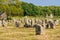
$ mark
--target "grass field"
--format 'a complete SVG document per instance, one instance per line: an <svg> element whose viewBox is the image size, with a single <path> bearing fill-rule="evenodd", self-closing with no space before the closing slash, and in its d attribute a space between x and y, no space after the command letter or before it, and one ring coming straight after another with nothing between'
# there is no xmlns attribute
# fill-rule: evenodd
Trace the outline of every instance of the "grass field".
<svg viewBox="0 0 60 40"><path fill-rule="evenodd" d="M35 35L35 29L33 28L23 28L25 27L21 28L11 27L0 27L0 40L60 40L60 24L58 27L57 25L55 29L45 29L46 31L44 35Z"/></svg>
<svg viewBox="0 0 60 40"><path fill-rule="evenodd" d="M35 29L33 28L26 28L22 27L21 29L19 26L19 28L11 26L7 27L0 27L0 40L60 40L60 23L58 26L57 25L55 29L45 29L45 34L43 35L35 35ZM60 19L59 18L59 20L60 20Z"/></svg>

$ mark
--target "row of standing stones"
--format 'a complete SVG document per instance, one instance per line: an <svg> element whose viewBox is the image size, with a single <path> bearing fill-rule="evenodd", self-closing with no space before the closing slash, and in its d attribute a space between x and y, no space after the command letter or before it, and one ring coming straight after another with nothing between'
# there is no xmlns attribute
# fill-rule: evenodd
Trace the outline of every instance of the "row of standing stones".
<svg viewBox="0 0 60 40"><path fill-rule="evenodd" d="M16 27L20 27L23 23L24 25L23 26L27 28L33 27L34 28L35 28L36 35L44 34L45 32L45 28L48 29L49 28L54 29L56 26L57 25L59 24L59 20L53 20L49 19L51 20L47 19L42 20L35 18L37 19L32 18L30 19L26 17L25 17L23 22L20 18L20 20L12 20L14 21L8 20L9 21L4 20L0 20L0 26L4 26L2 27L7 26L8 26L9 23L13 23Z"/></svg>

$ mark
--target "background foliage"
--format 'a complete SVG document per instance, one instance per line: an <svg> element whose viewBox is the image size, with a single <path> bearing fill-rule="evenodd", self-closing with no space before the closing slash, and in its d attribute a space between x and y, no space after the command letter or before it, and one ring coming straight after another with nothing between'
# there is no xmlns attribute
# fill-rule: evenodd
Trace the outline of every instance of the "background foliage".
<svg viewBox="0 0 60 40"><path fill-rule="evenodd" d="M27 16L25 15L30 16L45 16L47 14L52 14L56 16L60 16L60 6L37 6L31 3L22 2L19 0L0 0L0 12L6 12L8 16Z"/></svg>

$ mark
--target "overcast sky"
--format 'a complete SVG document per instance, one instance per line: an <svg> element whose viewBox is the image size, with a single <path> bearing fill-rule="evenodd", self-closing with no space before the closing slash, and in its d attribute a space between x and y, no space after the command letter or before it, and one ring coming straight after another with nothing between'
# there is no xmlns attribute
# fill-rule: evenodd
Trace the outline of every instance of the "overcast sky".
<svg viewBox="0 0 60 40"><path fill-rule="evenodd" d="M47 6L52 6L50 5L56 6L60 6L60 0L22 0L22 1L35 4L36 5Z"/></svg>

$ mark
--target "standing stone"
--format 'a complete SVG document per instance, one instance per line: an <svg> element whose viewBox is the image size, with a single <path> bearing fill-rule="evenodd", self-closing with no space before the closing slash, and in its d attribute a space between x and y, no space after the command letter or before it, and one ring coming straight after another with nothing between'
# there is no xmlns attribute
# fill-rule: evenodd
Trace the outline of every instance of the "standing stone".
<svg viewBox="0 0 60 40"><path fill-rule="evenodd" d="M49 16L50 15L46 14L46 18L49 18Z"/></svg>
<svg viewBox="0 0 60 40"><path fill-rule="evenodd" d="M0 19L0 27L2 27L2 21Z"/></svg>
<svg viewBox="0 0 60 40"><path fill-rule="evenodd" d="M26 28L30 27L29 18L28 20L27 15L24 19L25 25L24 23L24 27L28 27Z"/></svg>
<svg viewBox="0 0 60 40"><path fill-rule="evenodd" d="M55 26L59 24L59 20L54 20L54 24Z"/></svg>
<svg viewBox="0 0 60 40"><path fill-rule="evenodd" d="M50 14L50 18L53 18L53 16L54 15Z"/></svg>
<svg viewBox="0 0 60 40"><path fill-rule="evenodd" d="M21 19L17 21L19 21L19 27L22 27L22 20Z"/></svg>
<svg viewBox="0 0 60 40"><path fill-rule="evenodd" d="M41 33L41 29L40 25L36 24L34 25L35 29L36 35L40 35Z"/></svg>
<svg viewBox="0 0 60 40"><path fill-rule="evenodd" d="M49 27L49 23L46 24L46 29L50 28Z"/></svg>
<svg viewBox="0 0 60 40"><path fill-rule="evenodd" d="M45 26L46 28L45 22L46 21L42 20L41 29L41 34L45 34Z"/></svg>
<svg viewBox="0 0 60 40"><path fill-rule="evenodd" d="M45 18L45 24L49 23L48 22L47 18L46 20Z"/></svg>
<svg viewBox="0 0 60 40"><path fill-rule="evenodd" d="M37 20L36 18L35 23L40 24L41 24L41 22L38 18Z"/></svg>
<svg viewBox="0 0 60 40"><path fill-rule="evenodd" d="M32 26L32 20L30 19L29 18L28 23L30 26L31 28Z"/></svg>
<svg viewBox="0 0 60 40"><path fill-rule="evenodd" d="M53 29L54 27L54 25L52 21L49 21L50 28Z"/></svg>
<svg viewBox="0 0 60 40"><path fill-rule="evenodd" d="M2 19L2 25L4 28L4 23Z"/></svg>
<svg viewBox="0 0 60 40"><path fill-rule="evenodd" d="M42 35L45 34L45 28L42 24L41 29L41 33Z"/></svg>
<svg viewBox="0 0 60 40"><path fill-rule="evenodd" d="M30 22L31 27L33 27L34 23L34 19L32 18L31 17Z"/></svg>
<svg viewBox="0 0 60 40"><path fill-rule="evenodd" d="M25 24L24 27L32 27L32 20L27 18L27 15L24 19Z"/></svg>
<svg viewBox="0 0 60 40"><path fill-rule="evenodd" d="M3 20L3 24L6 28L8 23L7 22L7 21Z"/></svg>
<svg viewBox="0 0 60 40"><path fill-rule="evenodd" d="M45 28L49 28L49 26L48 19L45 19Z"/></svg>
<svg viewBox="0 0 60 40"><path fill-rule="evenodd" d="M36 35L39 35L44 34L44 27L43 26L39 24L35 24L34 27L35 27Z"/></svg>
<svg viewBox="0 0 60 40"><path fill-rule="evenodd" d="M45 22L46 21L42 20L42 25L45 29Z"/></svg>
<svg viewBox="0 0 60 40"><path fill-rule="evenodd" d="M19 22L17 20L15 23L16 27L19 27Z"/></svg>

